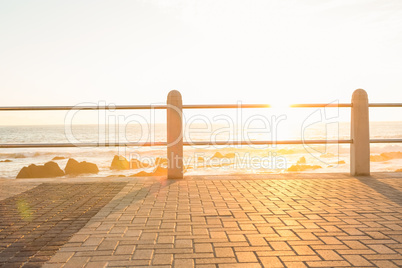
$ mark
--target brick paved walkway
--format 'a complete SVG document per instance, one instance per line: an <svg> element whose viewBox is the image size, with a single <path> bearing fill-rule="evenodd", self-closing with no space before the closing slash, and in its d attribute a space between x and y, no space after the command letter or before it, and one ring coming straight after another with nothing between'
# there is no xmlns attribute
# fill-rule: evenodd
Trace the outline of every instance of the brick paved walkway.
<svg viewBox="0 0 402 268"><path fill-rule="evenodd" d="M0 266L9 267L39 267L51 258L57 251L64 244L78 231L105 205L123 188L126 183L79 183L75 184L59 183L45 183L25 192L0 201Z"/></svg>
<svg viewBox="0 0 402 268"><path fill-rule="evenodd" d="M62 246L58 252L46 263L44 267L124 267L128 266L141 267L151 266L160 267L333 267L341 266L378 267L402 267L402 173L390 173L358 178L335 174L243 176L195 177L179 181L169 181L153 179L138 179L118 178L106 181L127 182L123 189ZM44 180L49 186L51 180ZM7 183L0 181L2 187ZM85 183L93 183L93 179Z"/></svg>

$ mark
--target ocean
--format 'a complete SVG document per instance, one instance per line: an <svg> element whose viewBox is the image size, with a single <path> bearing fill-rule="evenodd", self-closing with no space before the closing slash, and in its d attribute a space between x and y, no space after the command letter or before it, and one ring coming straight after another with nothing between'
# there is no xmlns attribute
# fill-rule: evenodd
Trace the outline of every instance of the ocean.
<svg viewBox="0 0 402 268"><path fill-rule="evenodd" d="M186 175L254 174L294 172L291 167L298 162L310 166L297 172L314 172L319 173L342 172L349 172L349 144L336 145L277 145L255 146L184 146L184 162L187 168ZM160 157L166 157L166 147L108 147L104 148L46 148L0 149L0 178L14 179L22 167L32 164L44 164L57 156L66 158L54 161L64 170L68 158L95 163L99 168L99 174L87 176L103 177L118 175L131 176L143 170L148 171L153 170L155 158ZM63 125L25 126L0 126L0 143L54 143L77 142L113 142L166 141L166 124L154 124L150 127L137 124L121 125L75 125L67 128ZM184 141L240 140L273 140L320 139L350 139L350 122L344 122L332 124L317 124L301 128L300 125L290 124L278 129L259 127L257 123L253 128L248 127L248 133L241 132L240 128L221 124L213 124L209 126L198 122L185 126L184 134ZM402 121L395 122L370 122L370 138L402 139ZM116 171L109 169L114 155L122 155L128 159L136 158L151 165L147 168ZM371 171L376 172L392 172L402 168L402 158L396 157L389 159L378 160L371 162ZM378 155L385 152L402 152L402 144L371 144L371 155ZM212 157L218 152L227 158Z"/></svg>

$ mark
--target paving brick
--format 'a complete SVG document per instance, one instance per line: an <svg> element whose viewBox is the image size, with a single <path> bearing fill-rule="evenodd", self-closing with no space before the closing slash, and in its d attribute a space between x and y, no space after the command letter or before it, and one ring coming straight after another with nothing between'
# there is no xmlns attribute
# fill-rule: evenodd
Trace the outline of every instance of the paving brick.
<svg viewBox="0 0 402 268"><path fill-rule="evenodd" d="M102 262L93 262L89 261L85 266L85 268L102 268L107 267L109 263L104 261Z"/></svg>
<svg viewBox="0 0 402 268"><path fill-rule="evenodd" d="M131 255L133 252L135 248L135 245L119 245L116 249L114 253L116 255Z"/></svg>
<svg viewBox="0 0 402 268"><path fill-rule="evenodd" d="M230 241L233 242L245 242L246 240L245 236L243 235L235 235L231 234L233 235L228 235Z"/></svg>
<svg viewBox="0 0 402 268"><path fill-rule="evenodd" d="M221 268L246 268L244 267L251 268L260 268L262 267L261 264L257 263L239 263L237 264L231 263L229 264L218 264L218 267Z"/></svg>
<svg viewBox="0 0 402 268"><path fill-rule="evenodd" d="M117 246L118 242L118 240L114 240L104 239L99 245L97 249L102 251L103 250L109 250L113 251Z"/></svg>
<svg viewBox="0 0 402 268"><path fill-rule="evenodd" d="M368 255L364 255L362 256L371 261L372 260L402 260L402 255L400 254L372 254Z"/></svg>
<svg viewBox="0 0 402 268"><path fill-rule="evenodd" d="M321 240L326 244L331 244L329 245L336 244L344 244L336 238L334 237L320 237Z"/></svg>
<svg viewBox="0 0 402 268"><path fill-rule="evenodd" d="M178 268L190 268L194 267L194 260L192 259L175 259L173 265L173 267Z"/></svg>
<svg viewBox="0 0 402 268"><path fill-rule="evenodd" d="M215 248L215 253L216 257L233 257L235 256L232 248L226 247L228 248Z"/></svg>
<svg viewBox="0 0 402 268"><path fill-rule="evenodd" d="M282 263L278 257L261 257L259 258L261 262L264 267L285 267L283 263Z"/></svg>
<svg viewBox="0 0 402 268"><path fill-rule="evenodd" d="M75 254L72 252L60 252L60 253L53 257L49 262L52 263L65 263Z"/></svg>
<svg viewBox="0 0 402 268"><path fill-rule="evenodd" d="M288 268L303 268L308 267L302 262L285 262L285 266Z"/></svg>
<svg viewBox="0 0 402 268"><path fill-rule="evenodd" d="M129 260L131 256L127 255L96 255L91 257L91 261L125 261Z"/></svg>
<svg viewBox="0 0 402 268"><path fill-rule="evenodd" d="M360 254L358 255L367 254L375 254L376 252L370 249L371 250L363 250L365 249L359 250L354 250L350 249L352 250L337 250L338 253L342 255L355 255Z"/></svg>
<svg viewBox="0 0 402 268"><path fill-rule="evenodd" d="M67 261L63 267L71 268L78 267L82 267L88 262L90 258L88 257L72 257Z"/></svg>
<svg viewBox="0 0 402 268"><path fill-rule="evenodd" d="M317 253L325 260L343 260L343 258L338 254L335 251L331 250L316 250Z"/></svg>
<svg viewBox="0 0 402 268"><path fill-rule="evenodd" d="M173 258L173 254L155 254L155 256L153 258L152 263L155 265L168 265L172 264Z"/></svg>
<svg viewBox="0 0 402 268"><path fill-rule="evenodd" d="M316 253L308 246L292 246L293 250L299 255L316 255Z"/></svg>
<svg viewBox="0 0 402 268"><path fill-rule="evenodd" d="M199 268L216 268L216 264L200 264L195 267Z"/></svg>
<svg viewBox="0 0 402 268"><path fill-rule="evenodd" d="M216 238L220 238L226 240L227 240L227 236L225 232L223 231L217 232L219 231L213 231L209 233L211 234L210 235L212 239Z"/></svg>
<svg viewBox="0 0 402 268"><path fill-rule="evenodd" d="M269 243L271 247L275 250L291 250L291 249L286 242L271 242Z"/></svg>
<svg viewBox="0 0 402 268"><path fill-rule="evenodd" d="M311 267L342 267L351 266L349 265L351 264L346 261L314 261L312 262L307 262L307 265Z"/></svg>
<svg viewBox="0 0 402 268"><path fill-rule="evenodd" d="M175 254L175 258L177 259L186 258L194 259L207 258L211 258L215 256L211 253L186 253L184 254Z"/></svg>
<svg viewBox="0 0 402 268"><path fill-rule="evenodd" d="M352 249L368 249L368 247L360 242L358 241L344 241L343 243Z"/></svg>
<svg viewBox="0 0 402 268"><path fill-rule="evenodd" d="M108 261L107 267L150 267L150 260L110 260L112 261ZM162 266L157 266L160 267Z"/></svg>
<svg viewBox="0 0 402 268"><path fill-rule="evenodd" d="M193 246L192 240L188 239L176 239L175 244L174 242L174 247L177 248L192 248Z"/></svg>
<svg viewBox="0 0 402 268"><path fill-rule="evenodd" d="M239 262L248 262L246 263L253 262L257 262L257 259L254 253L252 252L236 252L236 256Z"/></svg>
<svg viewBox="0 0 402 268"><path fill-rule="evenodd" d="M264 238L260 237L255 237L247 236L247 240L248 240L251 246L263 246L268 245L267 241Z"/></svg>
<svg viewBox="0 0 402 268"><path fill-rule="evenodd" d="M195 252L200 253L213 252L213 249L211 244L195 244Z"/></svg>
<svg viewBox="0 0 402 268"><path fill-rule="evenodd" d="M87 239L82 245L83 246L99 246L100 244L104 239L103 237L91 237Z"/></svg>
<svg viewBox="0 0 402 268"><path fill-rule="evenodd" d="M345 255L344 258L348 261L354 266L373 266L372 263L371 263L359 255Z"/></svg>
<svg viewBox="0 0 402 268"><path fill-rule="evenodd" d="M137 249L134 253L133 259L139 260L142 259L152 259L153 251L154 250L147 250L141 249Z"/></svg>
<svg viewBox="0 0 402 268"><path fill-rule="evenodd" d="M395 251L384 245L369 245L367 246L376 252L376 253L383 254L392 254L396 253Z"/></svg>
<svg viewBox="0 0 402 268"><path fill-rule="evenodd" d="M310 255L302 256L298 255L296 256L280 256L280 259L284 262L298 262L315 261L319 261L322 259L317 255Z"/></svg>
<svg viewBox="0 0 402 268"><path fill-rule="evenodd" d="M197 267L198 265L199 264L222 264L237 263L236 259L234 258L203 258L201 259L197 259L195 260L196 264Z"/></svg>
<svg viewBox="0 0 402 268"><path fill-rule="evenodd" d="M387 260L381 260L377 261L375 260L371 262L377 267L384 268L394 268L401 267L392 262Z"/></svg>

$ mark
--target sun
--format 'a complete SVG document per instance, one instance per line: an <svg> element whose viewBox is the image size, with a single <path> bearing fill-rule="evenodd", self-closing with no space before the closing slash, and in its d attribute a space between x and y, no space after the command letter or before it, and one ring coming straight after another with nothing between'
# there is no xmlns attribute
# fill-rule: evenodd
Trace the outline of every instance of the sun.
<svg viewBox="0 0 402 268"><path fill-rule="evenodd" d="M286 109L290 108L291 104L288 99L284 98L276 98L278 99L273 99L272 102L269 103L272 108L279 109Z"/></svg>

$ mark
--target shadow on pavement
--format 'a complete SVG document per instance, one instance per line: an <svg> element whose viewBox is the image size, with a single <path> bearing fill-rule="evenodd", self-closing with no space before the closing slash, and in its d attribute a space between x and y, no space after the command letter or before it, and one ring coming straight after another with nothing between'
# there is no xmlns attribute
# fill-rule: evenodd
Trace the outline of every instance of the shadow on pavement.
<svg viewBox="0 0 402 268"><path fill-rule="evenodd" d="M402 192L389 185L386 183L380 181L376 178L371 176L356 176L354 177L362 183L368 186L374 190L387 198L393 202L397 204L402 207Z"/></svg>

